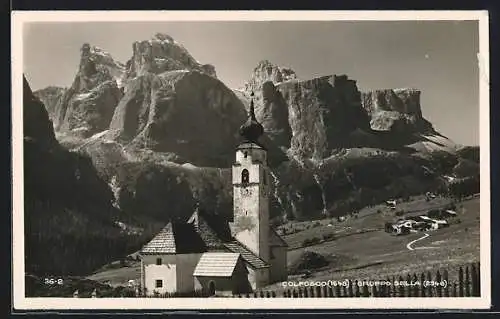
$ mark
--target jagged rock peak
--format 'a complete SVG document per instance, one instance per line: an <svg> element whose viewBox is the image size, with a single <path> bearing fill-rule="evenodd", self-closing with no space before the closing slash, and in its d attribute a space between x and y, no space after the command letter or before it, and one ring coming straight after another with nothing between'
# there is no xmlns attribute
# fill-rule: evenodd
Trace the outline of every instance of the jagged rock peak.
<svg viewBox="0 0 500 319"><path fill-rule="evenodd" d="M170 36L166 34L162 33L156 33L153 38L153 39L157 39L161 41L174 42L176 41Z"/></svg>
<svg viewBox="0 0 500 319"><path fill-rule="evenodd" d="M157 33L149 40L137 41L133 43L133 55L131 59L127 64L127 71L129 79L149 72L157 74L169 71L183 70L192 71L197 71L202 72L216 78L215 66L208 64L202 64L193 57L184 46L173 39L170 35L162 33Z"/></svg>
<svg viewBox="0 0 500 319"><path fill-rule="evenodd" d="M254 69L251 78L245 85L244 90L248 92L254 91L259 92L263 84L270 81L275 85L280 83L285 82L292 80L296 80L298 78L295 72L291 68L279 66L274 64L268 60L261 60Z"/></svg>
<svg viewBox="0 0 500 319"><path fill-rule="evenodd" d="M61 92L60 96L56 96L52 102L48 100L47 108L54 122L55 131L75 133L81 137L86 137L107 129L115 108L123 94L123 90L125 71L125 66L116 60L107 52L96 46L92 46L88 43L84 43L81 47L81 51L79 67L72 84L70 88Z"/></svg>
<svg viewBox="0 0 500 319"><path fill-rule="evenodd" d="M90 59L97 63L124 69L125 65L120 62L115 60L111 55L111 54L101 48L97 46L92 46L87 43L82 44L81 52L82 56Z"/></svg>
<svg viewBox="0 0 500 319"><path fill-rule="evenodd" d="M97 46L92 46L88 43L84 43L80 49L81 53L78 76L76 76L81 78L78 87L73 88L79 91L83 90L87 91L92 89L101 83L105 81L113 79L117 84L118 88L122 86L123 79L125 72L125 65L113 58L110 53Z"/></svg>

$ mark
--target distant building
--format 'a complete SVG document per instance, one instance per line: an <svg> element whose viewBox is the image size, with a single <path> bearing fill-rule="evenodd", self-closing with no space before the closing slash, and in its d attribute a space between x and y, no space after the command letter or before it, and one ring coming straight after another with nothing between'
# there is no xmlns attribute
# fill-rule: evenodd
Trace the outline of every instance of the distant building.
<svg viewBox="0 0 500 319"><path fill-rule="evenodd" d="M230 221L224 221L216 215L208 214L199 206L187 221L171 221L148 243L140 250L141 262L141 287L149 296L155 293L187 293L202 289L213 294L229 294L250 292L274 282L287 280L287 244L269 225L269 206L270 186L269 169L267 165L267 151L257 140L263 133L263 126L255 119L253 100L252 98L248 121L240 127L240 134L244 139L236 149L235 162L232 169L233 199L233 215Z"/></svg>

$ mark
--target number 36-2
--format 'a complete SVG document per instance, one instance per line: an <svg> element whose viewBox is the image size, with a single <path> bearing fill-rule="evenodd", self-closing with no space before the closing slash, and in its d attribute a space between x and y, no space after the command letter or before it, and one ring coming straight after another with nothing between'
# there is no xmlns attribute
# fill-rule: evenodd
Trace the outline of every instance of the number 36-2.
<svg viewBox="0 0 500 319"><path fill-rule="evenodd" d="M54 284L62 285L63 283L63 279L61 278L57 279L51 278L45 278L44 283L48 285L56 285Z"/></svg>

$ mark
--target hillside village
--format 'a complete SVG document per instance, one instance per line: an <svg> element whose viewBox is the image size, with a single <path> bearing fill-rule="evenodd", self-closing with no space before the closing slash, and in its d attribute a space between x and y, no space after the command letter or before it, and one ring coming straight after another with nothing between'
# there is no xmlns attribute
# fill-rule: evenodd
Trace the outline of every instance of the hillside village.
<svg viewBox="0 0 500 319"><path fill-rule="evenodd" d="M118 62L104 49L85 44L81 47L79 68L69 88L49 88L33 92L25 78L24 89L25 202L28 291L36 295L54 295L56 290L70 296L78 289L81 296L118 296L142 294L146 285L163 293L175 293L155 271L172 266L166 257L152 254L148 261L154 274L145 285L144 247L152 241L176 256L175 249L187 249L194 259L178 266L189 265L189 287L196 282L214 296L225 283L219 279L199 279L212 276L201 266L197 282L192 279L199 261L212 266L222 259L230 265L227 272L256 273L251 261L273 268L271 259L282 260L274 280L250 281L251 290L266 289L280 290L278 281L303 277L319 279L347 276L353 278L393 274L405 270L427 270L479 259L479 147L458 145L438 132L422 114L419 89L383 89L362 93L354 80L345 75L331 75L301 80L292 69L263 60L256 65L243 89L228 88L217 76L215 66L199 63L184 47L169 36L158 34L147 40L134 42L130 60L126 63ZM235 224L229 237L215 244L214 250L204 247L211 244L199 230L199 219L193 213L198 206L212 218ZM249 155L240 149L246 147L237 133L248 120L252 124L248 134L257 160L245 173L239 170ZM202 239L194 251L175 240L177 231L167 227L177 227ZM46 276L66 278L71 285L52 290L39 283ZM256 192L240 192L240 184L260 185ZM262 196L244 203L255 220L250 221L240 203L256 196ZM248 230L256 221L265 232ZM251 206L266 198L266 208ZM432 248L418 249L413 247L425 243ZM163 240L168 237L176 245L168 246ZM236 238L238 242L228 248L228 243ZM276 255L265 248L276 247Z"/></svg>

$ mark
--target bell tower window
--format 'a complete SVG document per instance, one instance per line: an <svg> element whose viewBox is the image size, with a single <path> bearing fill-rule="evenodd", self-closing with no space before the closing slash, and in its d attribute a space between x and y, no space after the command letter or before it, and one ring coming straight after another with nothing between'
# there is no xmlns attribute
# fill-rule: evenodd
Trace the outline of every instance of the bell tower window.
<svg viewBox="0 0 500 319"><path fill-rule="evenodd" d="M242 173L241 174L241 183L244 184L244 185L249 183L249 171L247 169L243 169Z"/></svg>

